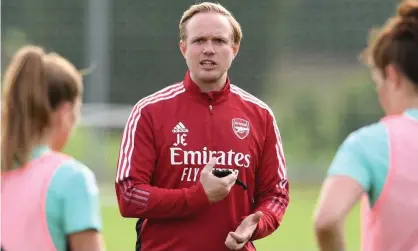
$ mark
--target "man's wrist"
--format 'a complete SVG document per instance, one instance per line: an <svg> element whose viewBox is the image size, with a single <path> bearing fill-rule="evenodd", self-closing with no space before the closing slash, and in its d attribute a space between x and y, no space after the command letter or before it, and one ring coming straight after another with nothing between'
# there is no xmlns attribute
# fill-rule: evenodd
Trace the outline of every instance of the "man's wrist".
<svg viewBox="0 0 418 251"><path fill-rule="evenodd" d="M192 207L197 209L206 207L210 205L212 205L211 204L205 191L202 184L199 182L198 183L190 188L186 191L186 197L188 204Z"/></svg>

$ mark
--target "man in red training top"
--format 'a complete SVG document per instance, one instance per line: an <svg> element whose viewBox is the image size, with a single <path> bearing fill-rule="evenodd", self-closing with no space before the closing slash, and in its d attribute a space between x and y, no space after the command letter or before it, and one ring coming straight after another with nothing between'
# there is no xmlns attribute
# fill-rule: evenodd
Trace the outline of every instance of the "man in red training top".
<svg viewBox="0 0 418 251"><path fill-rule="evenodd" d="M120 211L123 217L138 218L136 251L164 251L173 250L190 251L255 250L252 241L268 236L279 227L289 202L288 186L284 154L280 136L273 113L267 105L255 97L230 83L227 72L238 52L242 34L240 26L231 14L221 5L212 3L203 3L189 7L180 20L180 48L189 68L182 82L170 86L140 100L134 107L126 125L121 143L116 178L116 190ZM232 174L222 178L214 177L214 169L231 170ZM235 184L237 178L248 186L247 190Z"/></svg>

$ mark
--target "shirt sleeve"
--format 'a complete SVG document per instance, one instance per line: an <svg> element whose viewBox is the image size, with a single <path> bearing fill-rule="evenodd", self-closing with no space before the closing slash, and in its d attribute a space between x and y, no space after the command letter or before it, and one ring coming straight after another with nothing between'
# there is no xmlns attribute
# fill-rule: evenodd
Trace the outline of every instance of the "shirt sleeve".
<svg viewBox="0 0 418 251"><path fill-rule="evenodd" d="M359 132L353 132L347 137L343 143L339 148L332 162L328 171L328 176L342 175L351 177L355 180L362 186L365 191L369 191L370 189L372 180L371 167L364 150L363 149L362 140L361 136Z"/></svg>
<svg viewBox="0 0 418 251"><path fill-rule="evenodd" d="M377 199L379 195L387 174L389 157L388 152L388 142L386 129L380 122L372 125L362 128L350 134L339 148L328 170L328 176L341 175L350 177L358 182L369 195L372 202Z"/></svg>
<svg viewBox="0 0 418 251"><path fill-rule="evenodd" d="M119 207L122 216L126 217L156 219L179 218L184 217L196 212L202 208L210 206L208 198L200 181L195 185L189 188L177 189L165 189L150 185L157 160L157 155L154 140L154 132L152 126L151 116L147 110L138 105L133 108L133 110L126 124L119 152L119 156L115 188Z"/></svg>
<svg viewBox="0 0 418 251"><path fill-rule="evenodd" d="M275 231L279 226L289 203L289 185L287 177L286 163L284 157L283 146L281 140L280 133L273 115L272 113L268 115L266 122L266 138L263 150L261 162L256 172L256 182L255 199L256 207L255 211L262 211L263 215L251 239L252 240L260 239L269 235Z"/></svg>
<svg viewBox="0 0 418 251"><path fill-rule="evenodd" d="M63 211L62 216L63 227L66 235L87 230L92 230L101 231L102 225L101 218L99 192L94 174L91 170L79 162L72 160L72 161L64 163L54 176L54 179L57 179L61 182L54 182L60 185L60 198Z"/></svg>

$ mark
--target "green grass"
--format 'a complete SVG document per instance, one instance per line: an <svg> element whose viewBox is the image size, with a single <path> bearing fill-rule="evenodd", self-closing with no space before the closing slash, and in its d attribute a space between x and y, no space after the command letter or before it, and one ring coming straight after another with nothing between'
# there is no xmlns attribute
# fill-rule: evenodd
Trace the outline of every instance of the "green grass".
<svg viewBox="0 0 418 251"><path fill-rule="evenodd" d="M312 226L312 216L319 190L318 188L298 187L291 189L291 202L286 213L281 227L275 233L261 240L255 242L258 251L274 251L278 250L295 251L309 251L317 250ZM102 189L106 196L103 200L105 205L102 208L104 227L103 233L108 251L125 251L134 250L135 240L135 219L125 219L120 216L115 199L113 197L111 189ZM359 211L357 207L350 216L345 227L347 250L359 250Z"/></svg>

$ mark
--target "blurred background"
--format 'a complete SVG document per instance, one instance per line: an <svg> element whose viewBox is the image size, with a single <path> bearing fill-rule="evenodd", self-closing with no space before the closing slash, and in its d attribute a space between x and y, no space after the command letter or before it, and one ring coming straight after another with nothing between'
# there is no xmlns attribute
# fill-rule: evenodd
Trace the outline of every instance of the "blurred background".
<svg viewBox="0 0 418 251"><path fill-rule="evenodd" d="M369 30L384 23L388 16L394 14L397 0L280 0L246 1L218 1L232 12L242 26L244 36L239 54L230 71L231 81L268 103L275 113L282 136L290 180L291 202L280 229L270 236L255 243L259 250L270 250L305 251L316 250L312 228L312 216L321 183L328 167L338 147L351 131L378 120L382 115L367 68L359 62L358 56L367 43ZM196 1L185 0L165 1L139 0L135 1L119 0L2 0L1 50L2 72L13 54L20 46L30 43L42 46L49 51L53 50L68 58L80 69L93 67L93 72L85 77L85 104L81 123L65 151L85 162L96 174L101 190L105 240L109 251L135 250L135 219L122 219L119 213L113 190L119 144L123 127L129 115L131 107L141 98L182 79L187 68L178 48L178 23L183 12ZM359 250L358 213L357 208L351 215L346 227L348 250Z"/></svg>

